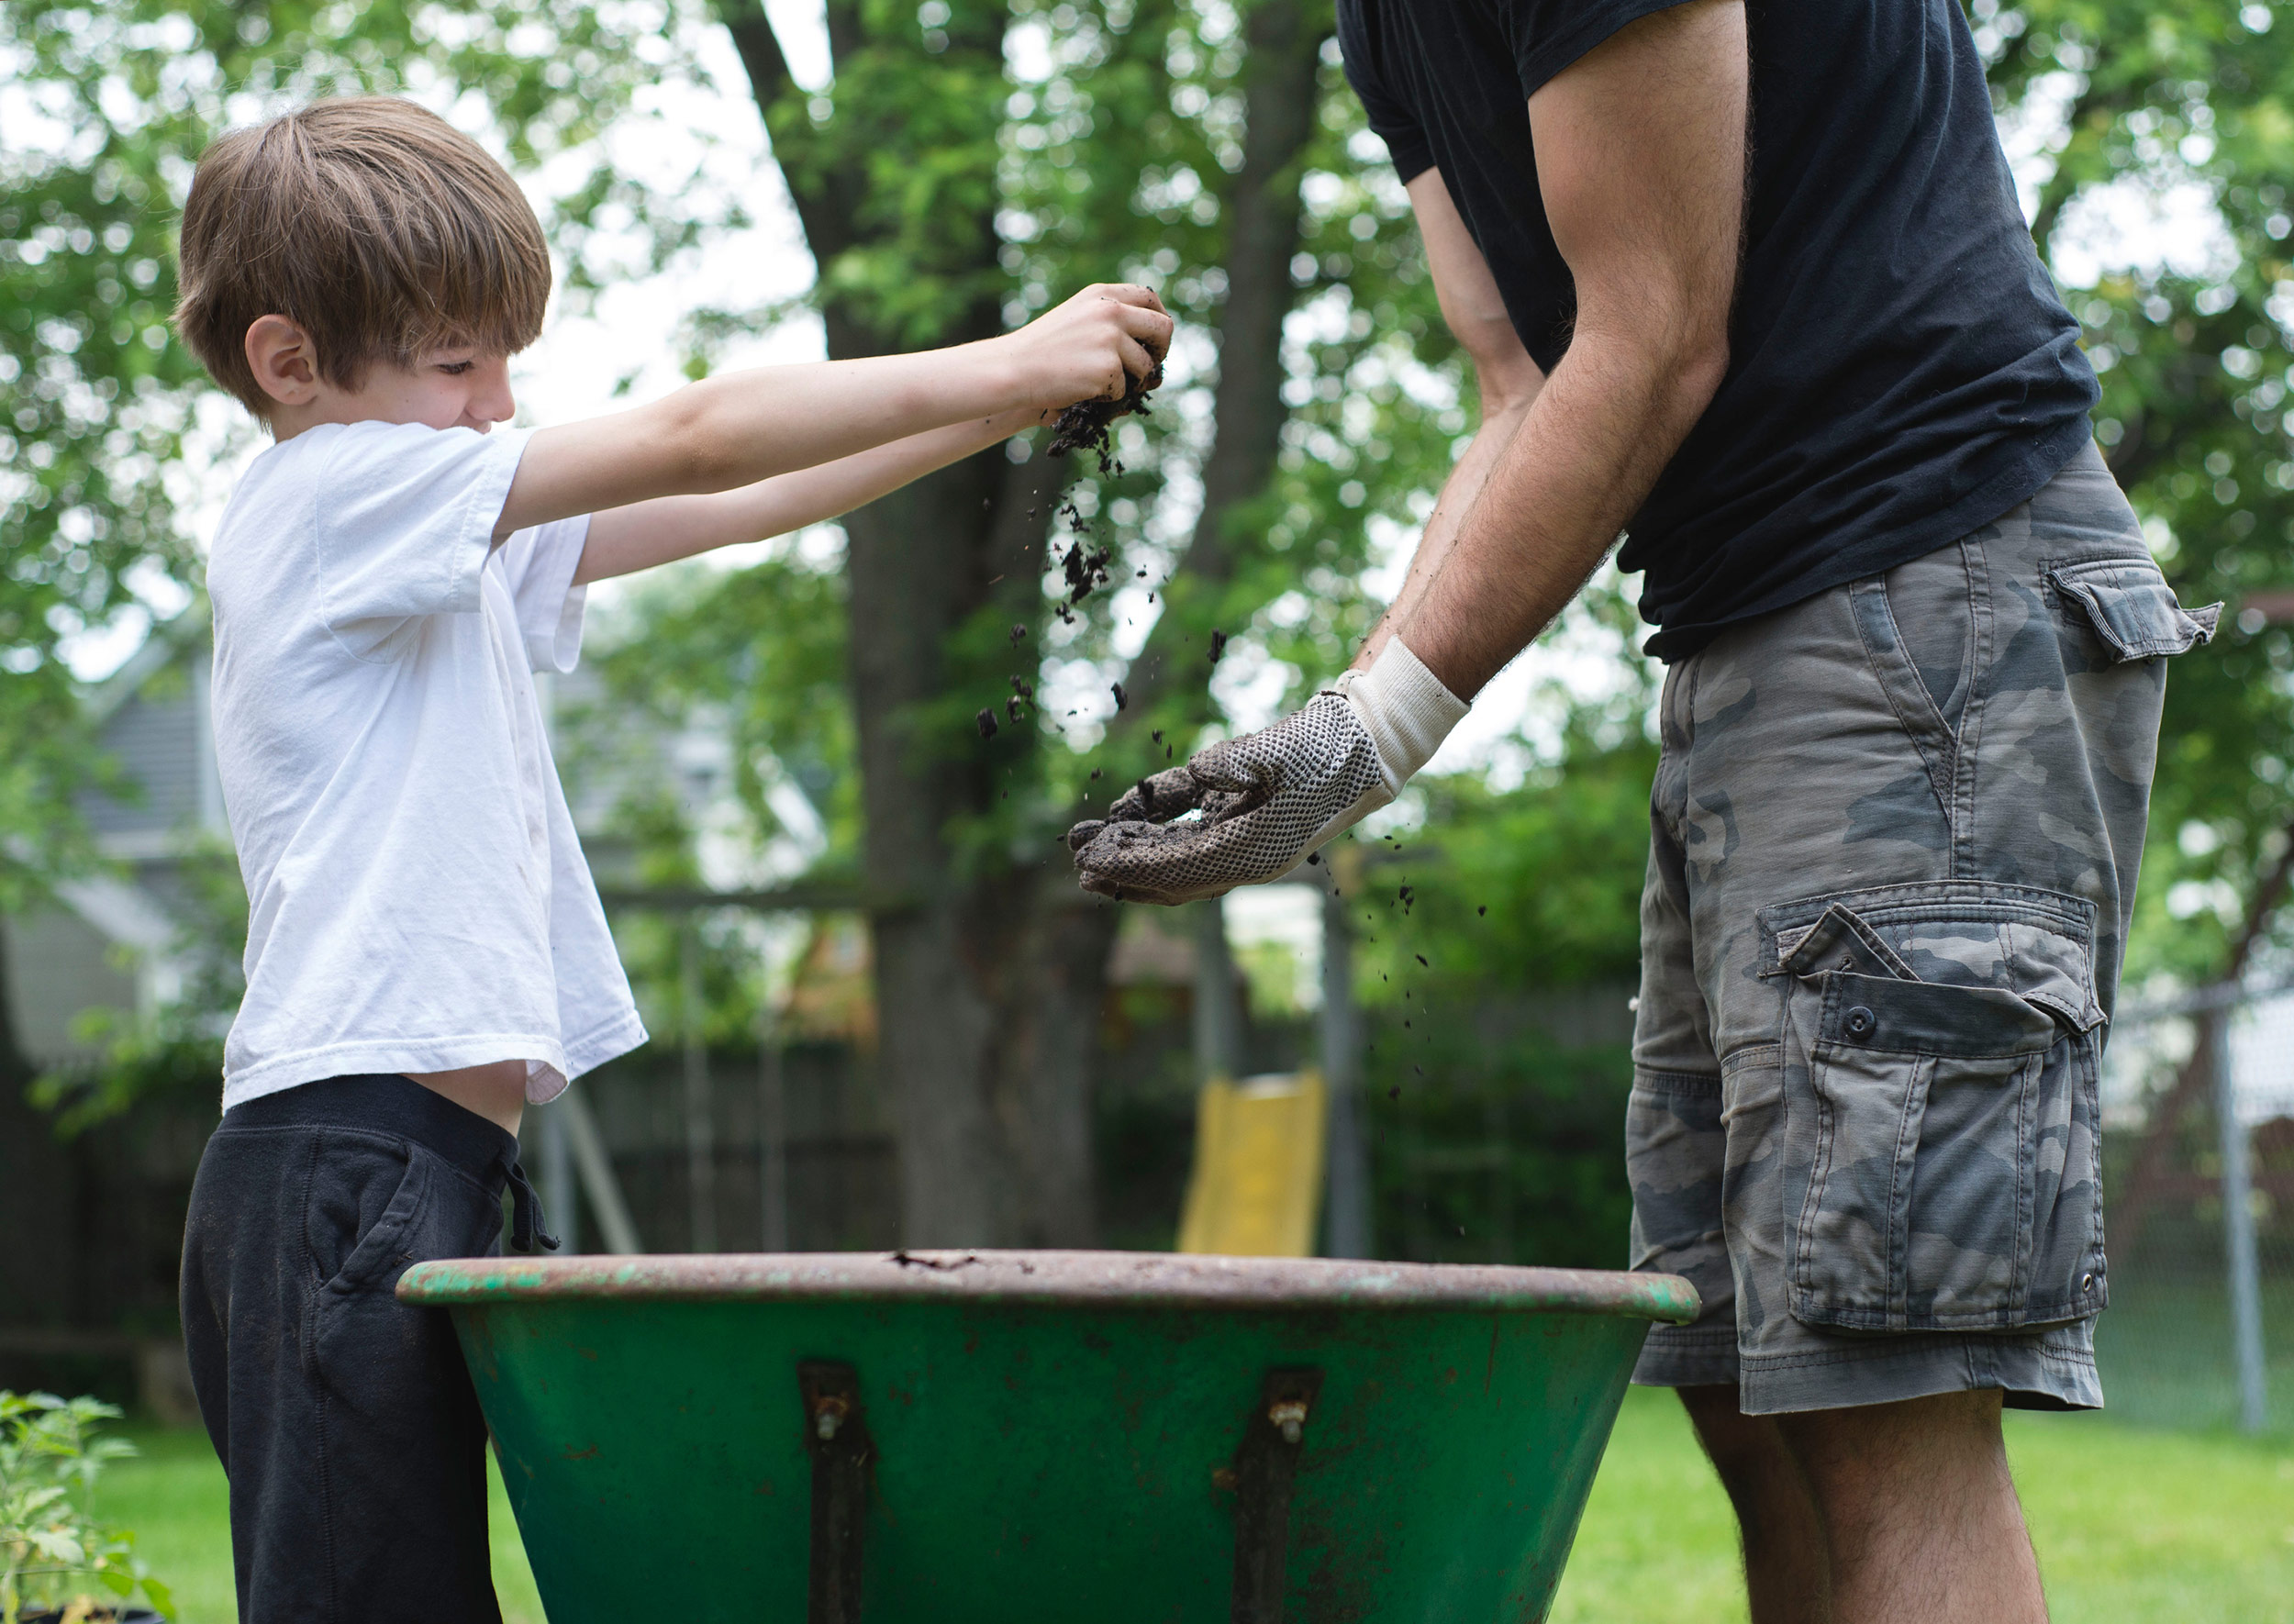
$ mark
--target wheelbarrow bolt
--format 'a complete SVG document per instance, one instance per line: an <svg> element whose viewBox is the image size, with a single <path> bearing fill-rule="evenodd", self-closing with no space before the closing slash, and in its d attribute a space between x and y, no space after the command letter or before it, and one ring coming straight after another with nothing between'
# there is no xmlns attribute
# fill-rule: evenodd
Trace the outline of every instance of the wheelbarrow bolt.
<svg viewBox="0 0 2294 1624"><path fill-rule="evenodd" d="M850 1409L850 1401L842 1396L832 1394L816 1395L813 1402L815 1435L823 1441L835 1440Z"/></svg>
<svg viewBox="0 0 2294 1624"><path fill-rule="evenodd" d="M1274 1404L1268 1410L1268 1418L1278 1429L1285 1442L1294 1444L1300 1441L1303 1426L1307 1414L1307 1405L1302 1401L1292 1399Z"/></svg>

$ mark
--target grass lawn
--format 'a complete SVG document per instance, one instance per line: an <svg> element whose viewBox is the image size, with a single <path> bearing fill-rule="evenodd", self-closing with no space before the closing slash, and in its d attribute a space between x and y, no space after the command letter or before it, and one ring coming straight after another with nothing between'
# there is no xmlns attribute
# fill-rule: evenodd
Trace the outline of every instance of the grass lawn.
<svg viewBox="0 0 2294 1624"><path fill-rule="evenodd" d="M2263 1441L2139 1430L2094 1417L2013 1415L2008 1423L2010 1452L2058 1624L2144 1619L2149 1624L2294 1624L2294 1440ZM1730 1512L1671 1396L1637 1389L1630 1395L1596 1485L1553 1617L1568 1624L1722 1624L1745 1618ZM231 1624L233 1607L223 1479L203 1434L137 1431L143 1458L114 1467L100 1491L101 1514L135 1529L142 1554L176 1590L183 1624ZM508 1624L542 1624L543 1616L497 1479L494 1509L496 1582Z"/></svg>

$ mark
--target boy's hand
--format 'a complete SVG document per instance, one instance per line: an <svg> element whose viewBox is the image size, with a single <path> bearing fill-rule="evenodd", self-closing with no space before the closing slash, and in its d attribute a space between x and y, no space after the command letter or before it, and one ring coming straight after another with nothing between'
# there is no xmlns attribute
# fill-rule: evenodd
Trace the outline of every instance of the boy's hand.
<svg viewBox="0 0 2294 1624"><path fill-rule="evenodd" d="M1016 392L1037 409L1049 413L1086 400L1121 398L1130 378L1148 376L1167 352L1175 323L1153 291L1135 284L1097 284L1086 289L1023 328L993 342L1006 347L1006 360L1016 370Z"/></svg>

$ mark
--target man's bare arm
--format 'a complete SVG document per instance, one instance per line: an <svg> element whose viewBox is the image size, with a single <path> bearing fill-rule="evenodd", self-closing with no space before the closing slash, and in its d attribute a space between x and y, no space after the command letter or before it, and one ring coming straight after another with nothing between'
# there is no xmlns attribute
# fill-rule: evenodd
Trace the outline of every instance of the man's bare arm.
<svg viewBox="0 0 2294 1624"><path fill-rule="evenodd" d="M1606 552L1709 401L1725 373L1741 227L1748 73L1744 17L1740 0L1693 0L1631 23L1539 90L1528 104L1545 213L1577 286L1578 311L1571 347L1520 420L1414 606L1398 604L1388 623L1447 689L1469 699L1565 607Z"/></svg>
<svg viewBox="0 0 2294 1624"><path fill-rule="evenodd" d="M1439 171L1427 170L1407 184L1444 321L1474 364L1482 414L1475 436L1451 473L1425 526L1401 589L1364 644L1355 664L1365 669L1393 634L1415 612L1493 469L1511 442L1545 378L1523 346L1484 256L1473 239Z"/></svg>
<svg viewBox="0 0 2294 1624"><path fill-rule="evenodd" d="M1025 408L918 435L808 469L773 477L739 489L713 495L664 497L602 511L594 516L574 580L577 584L632 573L719 548L779 536L850 512L929 473L1035 426L1048 415Z"/></svg>

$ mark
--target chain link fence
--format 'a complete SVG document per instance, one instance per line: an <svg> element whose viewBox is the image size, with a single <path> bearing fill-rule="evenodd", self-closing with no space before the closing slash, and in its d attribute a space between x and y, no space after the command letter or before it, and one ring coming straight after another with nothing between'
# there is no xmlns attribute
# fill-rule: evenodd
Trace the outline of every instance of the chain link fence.
<svg viewBox="0 0 2294 1624"><path fill-rule="evenodd" d="M2121 1008L2102 1075L2111 1305L2098 1325L2098 1355L2110 1409L2133 1422L2187 1429L2294 1434L2294 989L2229 986Z"/></svg>

